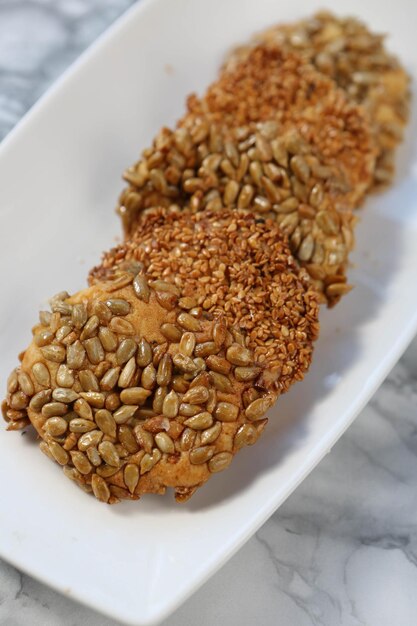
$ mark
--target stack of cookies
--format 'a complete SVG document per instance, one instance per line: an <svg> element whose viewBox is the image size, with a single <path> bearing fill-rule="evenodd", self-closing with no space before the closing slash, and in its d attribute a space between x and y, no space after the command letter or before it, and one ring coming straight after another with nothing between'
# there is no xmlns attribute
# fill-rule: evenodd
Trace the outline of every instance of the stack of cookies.
<svg viewBox="0 0 417 626"><path fill-rule="evenodd" d="M256 37L254 41L233 51L203 97L189 96L186 112L174 129L163 128L138 162L124 173L127 186L121 194L118 210L125 230L125 242L104 254L101 264L90 271L89 287L75 294L57 293L33 330L33 340L9 378L3 414L10 431L31 425L38 431L42 452L63 467L65 475L103 502L111 503L173 488L177 501L186 501L211 475L227 468L238 450L255 442L267 424L266 413L280 395L302 378L309 367L318 330L319 304L333 305L351 288L347 281L349 254L354 244L355 212L368 192L392 180L394 148L401 138L409 100L409 80L397 60L385 51L381 36L373 35L357 21L320 13L307 21L272 28Z"/></svg>

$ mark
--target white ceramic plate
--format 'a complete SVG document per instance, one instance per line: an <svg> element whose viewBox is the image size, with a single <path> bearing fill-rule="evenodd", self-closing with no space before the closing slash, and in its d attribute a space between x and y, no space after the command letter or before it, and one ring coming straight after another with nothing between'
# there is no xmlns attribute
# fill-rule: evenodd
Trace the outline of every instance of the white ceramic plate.
<svg viewBox="0 0 417 626"><path fill-rule="evenodd" d="M147 497L137 504L124 503L115 507L104 507L72 485L40 452L29 436L0 430L0 556L57 589L109 615L131 624L152 624L166 616L211 575L253 534L324 456L369 399L404 350L417 328L417 171L415 127L411 126L399 159L397 185L386 194L368 201L362 216L352 279L358 286L333 312L322 311L322 332L311 373L271 410L271 425L259 444L240 453L227 473L216 475L187 505L175 505L171 497ZM1 326L2 350L0 379L3 385L20 349L26 345L40 304L59 289L75 290L84 284L87 269L97 261L102 250L112 245L120 227L112 209L121 188L120 174L163 124L172 123L181 114L186 93L201 89L212 79L227 48L270 23L309 14L317 5L309 0L227 0L151 0L133 7L92 49L85 54L6 139L0 148L0 250L2 285ZM405 0L395 2L348 0L331 3L334 11L357 14L379 29L390 32L390 46L399 53L411 72L416 73L415 26L417 22L417 3Z"/></svg>

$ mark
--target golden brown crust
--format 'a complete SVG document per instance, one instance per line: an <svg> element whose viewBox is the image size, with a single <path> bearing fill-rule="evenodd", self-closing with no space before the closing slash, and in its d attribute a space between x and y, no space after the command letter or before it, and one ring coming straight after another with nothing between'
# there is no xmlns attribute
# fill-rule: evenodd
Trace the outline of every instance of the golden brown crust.
<svg viewBox="0 0 417 626"><path fill-rule="evenodd" d="M175 489L177 501L184 501L214 473L226 469L241 446L254 444L266 423L264 415L278 395L303 376L311 360L312 344L318 333L316 296L294 262L278 227L245 212L191 214L156 210L143 217L143 237L108 254L102 267L94 273L95 284L71 297L63 291L51 301L52 313L42 312L40 323L33 328L33 341L23 355L21 366L11 374L4 410L11 429L27 423L28 417L40 436L42 451L62 466L66 476L104 502L114 503L122 498L136 499L145 493L164 493L167 487Z"/></svg>

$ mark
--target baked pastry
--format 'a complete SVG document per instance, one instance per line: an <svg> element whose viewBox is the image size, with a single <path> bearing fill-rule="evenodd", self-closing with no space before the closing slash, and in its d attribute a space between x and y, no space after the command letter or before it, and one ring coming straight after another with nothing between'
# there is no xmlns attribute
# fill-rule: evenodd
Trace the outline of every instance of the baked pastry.
<svg viewBox="0 0 417 626"><path fill-rule="evenodd" d="M91 273L91 286L70 297L65 291L51 300L51 312L41 312L39 324L33 328L33 341L22 356L21 365L11 374L3 413L12 430L31 422L42 439L41 450L63 467L65 475L104 502L115 503L121 498L136 499L147 492L164 493L167 487L174 488L177 501L184 501L214 473L225 469L241 446L253 444L266 425L265 413L278 396L303 377L311 361L313 343L318 333L318 299L303 270L295 264L284 236L275 222L240 210L196 213L153 209L141 215L141 227L135 237L106 254L101 265Z"/></svg>
<svg viewBox="0 0 417 626"><path fill-rule="evenodd" d="M348 255L353 246L353 231L355 220L352 210L362 198L372 180L375 157L375 151L367 119L357 106L348 102L342 91L335 84L296 55L265 46L251 50L244 62L225 72L210 86L202 100L192 95L188 101L188 111L174 131L164 128L156 138L152 147L144 151L142 159L126 171L124 176L130 185L121 194L119 210L127 236L136 230L141 209L157 204L168 206L173 203L192 211L230 207L244 208L250 205L259 213L276 219L290 238L290 246L296 258L309 272L322 300L332 304L351 288L345 283Z"/></svg>
<svg viewBox="0 0 417 626"><path fill-rule="evenodd" d="M226 61L225 68L230 70L248 58L253 47L260 45L282 46L286 51L295 51L312 64L322 73L332 78L346 93L351 100L364 106L368 114L378 151L376 167L374 173L374 187L378 188L389 184L393 179L395 149L402 139L404 128L409 116L410 88L409 76L396 57L387 51L384 42L385 36L371 32L364 23L355 18L339 18L328 11L322 11L309 18L290 24L279 24L256 35L249 45L240 46L233 51Z"/></svg>
<svg viewBox="0 0 417 626"><path fill-rule="evenodd" d="M140 161L124 172L128 186L121 195L119 209L127 239L104 255L101 264L91 270L88 287L71 296L63 291L51 300L51 311L42 311L30 345L20 356L21 364L10 375L2 411L10 431L32 425L39 434L41 451L62 466L66 476L106 504L173 489L178 502L187 500L212 474L227 469L239 448L255 443L267 423L266 413L276 399L307 372L318 333L318 303L334 304L348 290L346 270L354 239L355 210L370 187L390 181L393 153L407 118L408 77L396 60L385 52L381 39L355 20L341 20L323 13L294 25L273 27L252 43L234 51L219 76L203 97L189 96L186 113L173 131L164 127Z"/></svg>

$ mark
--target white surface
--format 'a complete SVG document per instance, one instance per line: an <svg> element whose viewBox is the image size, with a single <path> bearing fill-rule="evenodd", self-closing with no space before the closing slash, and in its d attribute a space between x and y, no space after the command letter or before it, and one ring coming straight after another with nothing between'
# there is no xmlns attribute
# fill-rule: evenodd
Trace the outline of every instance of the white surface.
<svg viewBox="0 0 417 626"><path fill-rule="evenodd" d="M368 203L359 232L357 288L335 311L322 316L323 330L310 376L279 403L276 411L281 417L269 429L269 435L254 448L241 453L228 473L214 478L187 506L173 508L171 499L145 498L138 506L100 507L66 482L32 444L22 445L21 437L0 432L0 483L4 500L13 504L0 517L0 553L17 565L91 605L132 623L146 623L163 615L227 558L268 516L331 446L394 363L414 330L417 294L409 289L417 259L416 178L411 169L413 145L405 146L398 184L389 194ZM232 18L237 5L195 2L153 2L139 8L57 89L3 144L0 156L1 249L13 280L8 281L0 323L10 340L3 350L2 380L14 362L16 352L29 339L21 333L33 323L39 302L60 288L77 289L83 282L86 268L98 258L99 250L111 244L118 225L109 208L109 198L115 198L120 188L119 173L160 126L178 116L186 92L203 86L212 77L225 49L257 28L278 18L276 2L239 3L239 25ZM393 32L393 46L415 72L411 27L408 41L397 12L370 4L363 8L339 4L341 11L358 12L375 26ZM280 20L312 11L310 1L280 8ZM411 26L415 21L415 9L403 2ZM22 336L22 344L17 347L15 337ZM164 71L168 62L175 72ZM216 35L206 36L212 27ZM19 238L9 236L19 231Z"/></svg>

